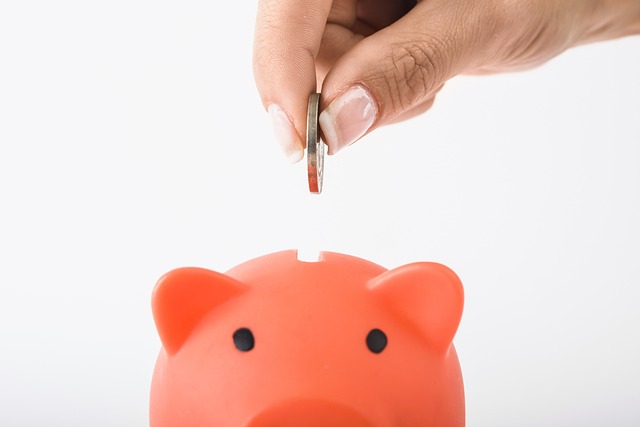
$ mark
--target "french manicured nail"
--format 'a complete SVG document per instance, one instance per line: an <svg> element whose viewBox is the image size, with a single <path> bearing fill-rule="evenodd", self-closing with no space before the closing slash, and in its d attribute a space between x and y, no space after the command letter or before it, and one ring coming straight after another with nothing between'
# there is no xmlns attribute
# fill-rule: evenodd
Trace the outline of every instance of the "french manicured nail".
<svg viewBox="0 0 640 427"><path fill-rule="evenodd" d="M292 163L296 163L302 159L304 154L304 149L299 137L287 115L277 104L270 104L267 109L269 116L270 116L275 136L288 160Z"/></svg>
<svg viewBox="0 0 640 427"><path fill-rule="evenodd" d="M362 85L357 85L348 89L340 95L320 114L319 121L325 141L328 146L328 154L334 154L349 145L353 143L365 134L371 126L375 120L378 112L377 106L370 94Z"/></svg>

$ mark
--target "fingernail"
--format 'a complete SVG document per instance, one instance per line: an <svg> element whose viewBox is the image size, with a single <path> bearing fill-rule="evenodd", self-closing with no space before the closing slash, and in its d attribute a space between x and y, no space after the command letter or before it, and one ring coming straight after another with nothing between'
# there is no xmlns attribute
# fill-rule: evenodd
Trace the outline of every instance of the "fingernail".
<svg viewBox="0 0 640 427"><path fill-rule="evenodd" d="M375 120L378 112L377 106L370 94L362 85L357 85L350 88L337 97L320 115L319 120L325 141L328 146L328 154L334 154L349 145L353 143L365 134L371 126Z"/></svg>
<svg viewBox="0 0 640 427"><path fill-rule="evenodd" d="M286 113L276 104L270 104L267 109L269 116L270 116L275 136L288 160L292 163L296 163L302 159L304 153L304 149L296 131Z"/></svg>

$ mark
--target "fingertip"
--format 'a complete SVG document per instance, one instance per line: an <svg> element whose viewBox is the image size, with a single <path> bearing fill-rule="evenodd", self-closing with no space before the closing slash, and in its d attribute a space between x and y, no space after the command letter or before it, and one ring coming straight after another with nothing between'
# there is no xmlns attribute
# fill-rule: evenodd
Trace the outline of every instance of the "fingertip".
<svg viewBox="0 0 640 427"><path fill-rule="evenodd" d="M279 105L272 103L267 107L267 111L270 118L275 137L288 161L293 164L298 162L302 159L304 152L304 146L299 135L288 116Z"/></svg>
<svg viewBox="0 0 640 427"><path fill-rule="evenodd" d="M328 154L333 155L352 144L366 134L378 117L378 106L370 91L362 85L356 84L338 95L321 113L319 117L319 123L326 143L328 147Z"/></svg>

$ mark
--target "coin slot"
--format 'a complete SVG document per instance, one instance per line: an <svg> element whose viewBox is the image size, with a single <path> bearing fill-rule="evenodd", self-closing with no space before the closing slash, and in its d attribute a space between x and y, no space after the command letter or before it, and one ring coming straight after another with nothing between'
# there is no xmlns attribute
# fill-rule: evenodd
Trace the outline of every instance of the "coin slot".
<svg viewBox="0 0 640 427"><path fill-rule="evenodd" d="M298 249L297 254L297 260L304 262L320 262L320 251L316 249L302 248L304 249Z"/></svg>

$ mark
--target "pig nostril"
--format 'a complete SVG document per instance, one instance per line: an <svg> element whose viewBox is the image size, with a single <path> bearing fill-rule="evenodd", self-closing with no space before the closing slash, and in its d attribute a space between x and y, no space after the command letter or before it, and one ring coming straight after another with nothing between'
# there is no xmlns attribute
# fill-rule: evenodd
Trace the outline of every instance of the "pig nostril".
<svg viewBox="0 0 640 427"><path fill-rule="evenodd" d="M239 328L234 332L233 337L234 344L237 349L243 352L247 352L253 349L255 344L255 339L250 329L246 328Z"/></svg>
<svg viewBox="0 0 640 427"><path fill-rule="evenodd" d="M383 351L387 345L387 337L385 333L379 329L372 329L369 333L366 338L366 342L367 346L371 352L377 354Z"/></svg>

